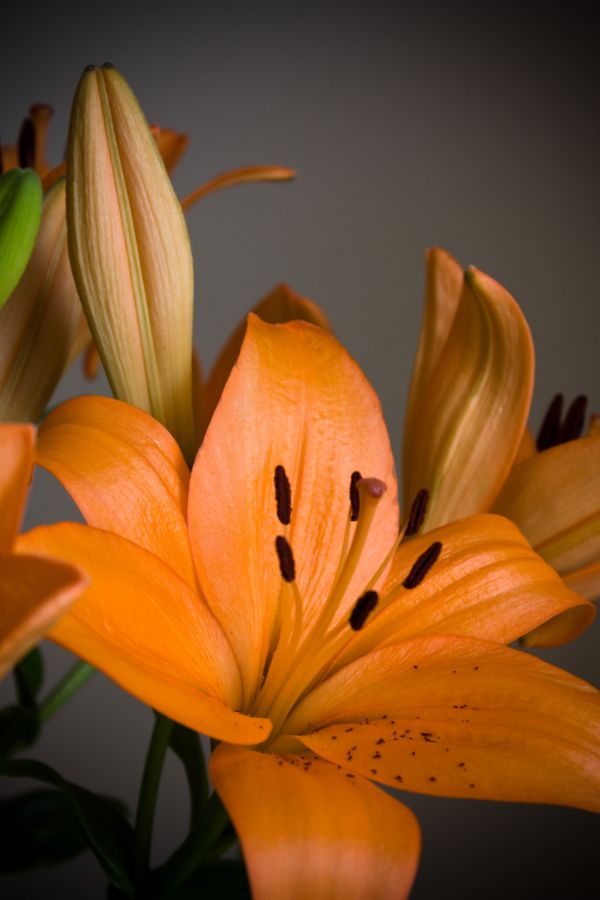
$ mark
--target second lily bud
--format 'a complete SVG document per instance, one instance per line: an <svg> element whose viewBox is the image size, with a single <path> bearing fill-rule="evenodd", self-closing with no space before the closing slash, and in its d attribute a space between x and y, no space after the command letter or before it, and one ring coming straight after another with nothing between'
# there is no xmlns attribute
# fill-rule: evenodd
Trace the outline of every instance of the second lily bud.
<svg viewBox="0 0 600 900"><path fill-rule="evenodd" d="M184 216L143 113L125 80L111 64L100 67L87 67L81 79L73 102L68 147L67 212L70 256L74 279L115 396L153 414L174 434L189 462L195 451L192 394L193 265Z"/></svg>

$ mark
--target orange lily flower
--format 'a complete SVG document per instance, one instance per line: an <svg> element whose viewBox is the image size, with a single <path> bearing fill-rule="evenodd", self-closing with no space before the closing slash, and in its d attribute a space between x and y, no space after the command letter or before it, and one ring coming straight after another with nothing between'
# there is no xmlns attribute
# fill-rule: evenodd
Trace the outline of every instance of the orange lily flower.
<svg viewBox="0 0 600 900"><path fill-rule="evenodd" d="M553 405L538 452L526 427L533 384L534 350L528 326L516 302L498 283L472 267L465 272L447 252L434 247L427 255L427 288L423 326L410 389L404 441L404 496L407 501L422 487L431 493L424 526L431 529L468 514L494 510L512 519L539 552L575 590L592 599L600 592L600 433L579 437L583 423L583 407L578 399L560 427L558 404ZM542 645L555 641L551 630L547 626L527 638Z"/></svg>
<svg viewBox="0 0 600 900"><path fill-rule="evenodd" d="M477 516L401 543L393 459L378 400L358 367L328 331L301 322L272 326L251 315L240 355L225 387L190 475L176 442L160 424L141 411L105 397L75 398L52 411L41 428L37 461L60 479L90 524L67 523L35 529L20 539L18 551L62 555L89 571L92 583L82 599L52 630L51 637L100 668L132 694L167 715L223 742L212 756L209 774L239 833L255 898L347 896L353 898L406 897L417 866L420 832L410 811L370 782L439 795L559 803L600 810L600 696L591 686L533 657L501 645L555 616L567 616L571 637L593 619L593 605L571 591L533 551L513 524L497 516Z"/></svg>
<svg viewBox="0 0 600 900"><path fill-rule="evenodd" d="M0 678L4 675L54 624L85 588L87 580L79 568L67 563L33 554L16 554L13 549L23 512L34 461L35 429L28 425L1 424L0 429L0 506L2 510L0 521Z"/></svg>

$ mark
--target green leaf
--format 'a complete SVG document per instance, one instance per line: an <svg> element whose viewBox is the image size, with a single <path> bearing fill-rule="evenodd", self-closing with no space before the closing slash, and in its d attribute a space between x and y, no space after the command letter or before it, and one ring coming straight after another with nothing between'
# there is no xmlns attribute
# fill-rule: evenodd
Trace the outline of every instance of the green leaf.
<svg viewBox="0 0 600 900"><path fill-rule="evenodd" d="M16 872L62 862L78 854L85 846L83 835L69 803L63 793L53 789L30 791L21 795L0 800L0 873Z"/></svg>
<svg viewBox="0 0 600 900"><path fill-rule="evenodd" d="M17 665L13 671L20 705L33 709L37 709L37 696L43 684L44 672L43 660L39 649L35 646Z"/></svg>
<svg viewBox="0 0 600 900"><path fill-rule="evenodd" d="M191 827L197 822L205 806L208 796L208 784L205 760L201 742L198 733L182 725L176 723L173 728L170 740L170 747L180 760L185 770L190 792L191 810Z"/></svg>
<svg viewBox="0 0 600 900"><path fill-rule="evenodd" d="M32 169L22 169L14 168L0 176L0 309L16 287L32 254L40 223L42 206L42 189L39 177Z"/></svg>
<svg viewBox="0 0 600 900"><path fill-rule="evenodd" d="M40 728L40 724L36 711L30 708L13 705L0 711L0 759L8 756L31 745L37 738Z"/></svg>
<svg viewBox="0 0 600 900"><path fill-rule="evenodd" d="M89 846L97 858L109 879L114 883L125 896L133 897L134 891L131 868L133 841L133 830L125 817L112 800L99 796L66 780L50 767L38 761L18 759L0 762L0 774L12 777L21 777L30 778L52 785L60 790L68 801Z"/></svg>

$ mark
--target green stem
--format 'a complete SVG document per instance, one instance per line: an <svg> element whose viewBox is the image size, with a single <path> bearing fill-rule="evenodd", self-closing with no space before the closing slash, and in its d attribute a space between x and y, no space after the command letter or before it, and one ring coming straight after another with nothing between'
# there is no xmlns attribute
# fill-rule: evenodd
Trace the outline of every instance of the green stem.
<svg viewBox="0 0 600 900"><path fill-rule="evenodd" d="M179 849L175 852L161 873L159 884L159 896L166 898L175 897L188 880L201 865L214 855L210 852L217 847L219 840L230 824L228 815L218 795L214 792L209 798L202 816Z"/></svg>
<svg viewBox="0 0 600 900"><path fill-rule="evenodd" d="M143 892L143 884L148 871L150 850L155 808L159 785L164 761L174 722L157 712L144 769L138 802L135 827L134 850L134 873L136 884L139 890Z"/></svg>
<svg viewBox="0 0 600 900"><path fill-rule="evenodd" d="M39 708L39 718L41 722L46 722L88 681L95 672L95 668L85 661L78 661L70 670L49 695Z"/></svg>

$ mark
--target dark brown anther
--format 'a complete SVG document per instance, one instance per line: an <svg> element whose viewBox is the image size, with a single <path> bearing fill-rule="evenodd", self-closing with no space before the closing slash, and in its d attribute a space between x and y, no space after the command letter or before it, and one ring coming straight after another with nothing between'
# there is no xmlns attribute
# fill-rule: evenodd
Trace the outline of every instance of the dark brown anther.
<svg viewBox="0 0 600 900"><path fill-rule="evenodd" d="M417 559L413 565L408 575L402 584L406 589L411 590L417 587L423 580L438 558L442 549L442 542L436 541L427 548Z"/></svg>
<svg viewBox="0 0 600 900"><path fill-rule="evenodd" d="M417 493L412 503L406 527L404 532L403 541L418 533L423 523L425 516L429 500L429 493L426 489L422 488Z"/></svg>
<svg viewBox="0 0 600 900"><path fill-rule="evenodd" d="M349 623L352 629L356 631L361 630L365 624L368 617L375 608L378 602L379 596L377 592L373 590L368 590L357 601L350 615Z"/></svg>
<svg viewBox="0 0 600 900"><path fill-rule="evenodd" d="M0 141L0 175L2 175L4 171L2 150L1 139Z"/></svg>
<svg viewBox="0 0 600 900"><path fill-rule="evenodd" d="M350 497L351 513L351 521L357 521L358 519L360 508L360 501L357 486L358 481L360 481L362 477L360 471L354 471L351 476L349 493Z"/></svg>
<svg viewBox="0 0 600 900"><path fill-rule="evenodd" d="M562 443L579 438L583 431L584 426L588 400L585 395L579 395L572 402L567 411L563 422L560 429L560 433L558 443Z"/></svg>
<svg viewBox="0 0 600 900"><path fill-rule="evenodd" d="M275 540L275 545L279 563L281 575L284 581L290 583L295 580L295 561L291 547L287 540L282 536L277 536Z"/></svg>
<svg viewBox="0 0 600 900"><path fill-rule="evenodd" d="M29 117L24 119L18 137L18 155L19 167L24 168L33 167L35 158L35 129L32 121Z"/></svg>
<svg viewBox="0 0 600 900"><path fill-rule="evenodd" d="M561 426L561 422L563 403L563 395L559 393L552 400L546 412L538 433L536 444L538 451L544 450L556 445L559 441Z"/></svg>
<svg viewBox="0 0 600 900"><path fill-rule="evenodd" d="M289 480L283 466L277 465L275 469L274 478L276 502L277 506L277 515L279 520L284 526L290 523L292 507L291 504L291 489Z"/></svg>

